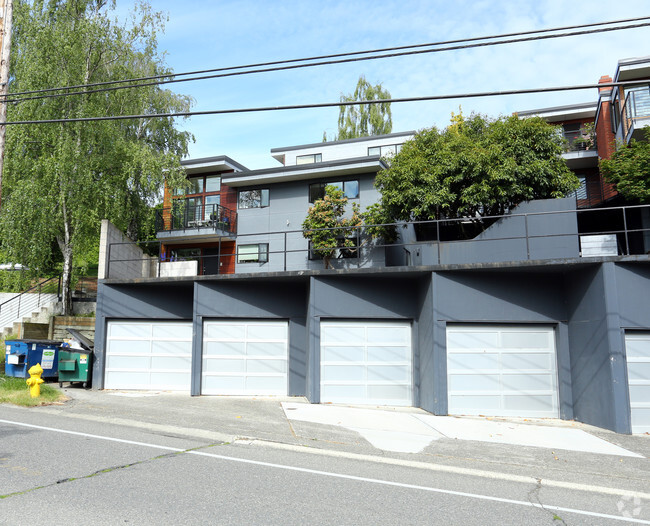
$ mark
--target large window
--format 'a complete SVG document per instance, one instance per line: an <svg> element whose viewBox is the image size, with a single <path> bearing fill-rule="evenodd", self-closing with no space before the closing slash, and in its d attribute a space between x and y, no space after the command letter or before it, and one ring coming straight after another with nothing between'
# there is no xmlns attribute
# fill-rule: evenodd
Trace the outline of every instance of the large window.
<svg viewBox="0 0 650 526"><path fill-rule="evenodd" d="M238 208L242 209L268 207L269 205L269 189L258 189L254 190L243 190L238 193Z"/></svg>
<svg viewBox="0 0 650 526"><path fill-rule="evenodd" d="M309 202L313 204L316 200L323 199L325 195L325 187L329 185L337 188L343 191L345 197L349 199L355 199L359 197L359 180L351 180L349 181L323 182L315 183L309 185Z"/></svg>
<svg viewBox="0 0 650 526"><path fill-rule="evenodd" d="M239 245L237 248L237 263L264 263L268 262L268 244L249 244L245 245Z"/></svg>
<svg viewBox="0 0 650 526"><path fill-rule="evenodd" d="M302 155L296 157L296 165L309 164L317 163L322 161L322 154L318 153L316 154Z"/></svg>

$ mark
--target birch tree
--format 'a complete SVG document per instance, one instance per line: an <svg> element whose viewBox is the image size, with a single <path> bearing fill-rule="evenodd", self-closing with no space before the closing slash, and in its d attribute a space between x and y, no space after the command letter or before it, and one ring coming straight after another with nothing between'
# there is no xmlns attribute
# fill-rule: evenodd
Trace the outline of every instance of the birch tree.
<svg viewBox="0 0 650 526"><path fill-rule="evenodd" d="M138 223L159 194L165 177L171 186L180 186L183 178L180 160L193 136L177 129L172 118L8 125L3 208L0 217L0 242L6 258L35 270L61 265L65 313L72 311L70 285L74 263L79 254L96 250L101 218L106 218L132 234L138 230ZM116 2L108 0L15 0L10 99L19 100L13 93L63 86L81 85L82 94L25 100L11 104L8 113L9 122L188 111L192 100L156 86L91 93L96 87L85 88L88 84L170 73L157 49L157 33L163 29L163 18L144 2L137 5L129 22L119 23L111 18Z"/></svg>

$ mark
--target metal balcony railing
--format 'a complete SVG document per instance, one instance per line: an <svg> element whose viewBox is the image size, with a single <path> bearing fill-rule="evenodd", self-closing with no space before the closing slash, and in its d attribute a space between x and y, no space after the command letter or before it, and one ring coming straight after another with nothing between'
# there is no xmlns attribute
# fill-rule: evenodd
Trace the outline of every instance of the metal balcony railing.
<svg viewBox="0 0 650 526"><path fill-rule="evenodd" d="M621 110L619 123L622 127L622 136L626 143L629 142L631 133L634 129L634 121L638 118L646 118L650 117L650 85L637 88L631 88L627 93L624 104Z"/></svg>
<svg viewBox="0 0 650 526"><path fill-rule="evenodd" d="M387 225L368 225L336 229L338 237L353 241L347 247L333 247L332 261L345 268L361 266L395 266L386 256L375 257L385 249L407 253L406 262L397 265L435 265L476 263L471 258L479 255L482 263L512 261L570 259L579 257L584 236L606 238L617 247L616 252L620 256L650 254L650 204L624 207L596 208L508 214L500 216L461 218L412 222ZM110 244L107 278L125 279L164 276L164 266L191 262L197 274L211 274L204 269L216 267L218 273L244 272L253 267L235 267L235 263L254 263L270 271L292 271L323 267L313 260L316 255L300 229L238 235L236 249L233 244L220 246L216 253L202 253L184 258L171 259L169 255L161 253L159 242L144 242L137 244L142 257L134 257L125 243ZM400 232L411 232L408 240L392 243L386 243L371 236L372 231L385 226L393 226ZM411 253L428 250L428 263L411 263ZM347 231L341 237L341 230Z"/></svg>
<svg viewBox="0 0 650 526"><path fill-rule="evenodd" d="M237 222L237 212L218 204L196 205L186 200L176 200L172 207L165 208L156 211L155 227L157 232L186 230L191 229L205 229L218 230L232 234L236 234Z"/></svg>

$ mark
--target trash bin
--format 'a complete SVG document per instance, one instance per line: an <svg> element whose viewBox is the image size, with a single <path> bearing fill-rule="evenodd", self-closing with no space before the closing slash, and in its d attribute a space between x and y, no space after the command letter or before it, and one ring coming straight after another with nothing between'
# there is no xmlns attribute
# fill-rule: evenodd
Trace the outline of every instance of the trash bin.
<svg viewBox="0 0 650 526"><path fill-rule="evenodd" d="M22 378L29 378L28 369L37 364L40 364L43 370L42 378L53 378L58 376L58 354L62 342L50 340L37 340L17 339L17 340L6 340L6 351L5 374L11 376Z"/></svg>
<svg viewBox="0 0 650 526"><path fill-rule="evenodd" d="M65 343L59 351L58 357L59 385L61 388L64 382L81 382L84 388L90 384L90 377L92 369L93 343L74 329L68 329L74 338L70 344Z"/></svg>

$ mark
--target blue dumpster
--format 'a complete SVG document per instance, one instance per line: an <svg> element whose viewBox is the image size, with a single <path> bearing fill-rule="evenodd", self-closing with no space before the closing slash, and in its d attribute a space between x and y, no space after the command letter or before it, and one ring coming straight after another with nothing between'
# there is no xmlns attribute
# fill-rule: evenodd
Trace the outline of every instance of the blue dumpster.
<svg viewBox="0 0 650 526"><path fill-rule="evenodd" d="M22 378L29 378L28 370L34 365L40 364L43 370L42 378L58 377L58 353L62 342L49 340L33 340L19 339L5 341L6 349L5 374L11 376Z"/></svg>

